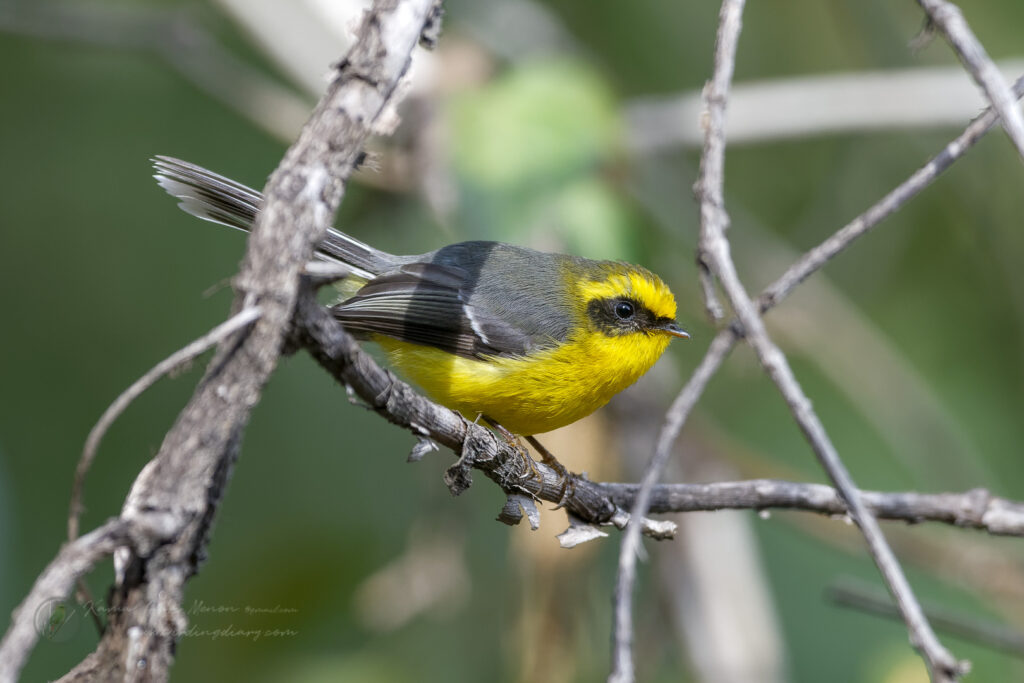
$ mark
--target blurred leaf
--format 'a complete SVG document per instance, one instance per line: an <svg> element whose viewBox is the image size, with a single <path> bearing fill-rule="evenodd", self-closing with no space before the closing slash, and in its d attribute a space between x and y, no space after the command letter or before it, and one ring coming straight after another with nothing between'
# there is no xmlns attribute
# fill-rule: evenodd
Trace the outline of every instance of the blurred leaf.
<svg viewBox="0 0 1024 683"><path fill-rule="evenodd" d="M542 181L551 182L587 169L605 156L615 140L618 129L617 108L602 79L590 67L564 59L535 62L516 68L484 89L463 94L452 102L451 120L454 137L453 156L458 172L469 181L493 191L509 191Z"/></svg>
<svg viewBox="0 0 1024 683"><path fill-rule="evenodd" d="M628 226L624 212L598 174L617 149L620 127L617 106L601 76L585 64L563 59L534 61L519 65L484 88L457 96L449 106L449 127L452 132L452 159L461 190L460 218L465 235L529 243L552 250L567 250L591 256L623 258L628 253L625 236Z"/></svg>

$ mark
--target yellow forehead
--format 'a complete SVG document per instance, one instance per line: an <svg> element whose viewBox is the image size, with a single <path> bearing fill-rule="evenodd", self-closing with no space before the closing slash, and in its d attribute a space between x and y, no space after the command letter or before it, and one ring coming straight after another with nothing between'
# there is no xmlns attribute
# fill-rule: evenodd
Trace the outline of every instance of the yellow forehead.
<svg viewBox="0 0 1024 683"><path fill-rule="evenodd" d="M632 298L659 317L676 318L676 303L673 295L669 289L658 277L648 273L630 271L622 273L615 273L600 281L585 281L580 284L582 297L586 300L620 297Z"/></svg>

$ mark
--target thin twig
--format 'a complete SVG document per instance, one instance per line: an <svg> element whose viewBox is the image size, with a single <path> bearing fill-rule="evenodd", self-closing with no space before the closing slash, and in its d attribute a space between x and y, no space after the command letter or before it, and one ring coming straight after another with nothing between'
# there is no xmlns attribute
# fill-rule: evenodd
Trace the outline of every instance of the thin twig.
<svg viewBox="0 0 1024 683"><path fill-rule="evenodd" d="M724 211L721 190L724 184L726 104L733 73L745 0L724 0L719 15L719 26L716 39L714 61L716 67L711 80L705 85L704 92L705 109L704 128L704 146L701 158L701 178L698 182L697 195L707 198L700 205L701 234L700 243L705 243L708 239L706 235L710 225L720 225L723 232L728 229L728 218ZM716 323L723 317L721 307L714 292L714 264L709 261L707 252L698 248L697 260L699 265L701 286L705 301L705 308Z"/></svg>
<svg viewBox="0 0 1024 683"><path fill-rule="evenodd" d="M998 113L990 106L969 124L964 131L908 178L867 210L816 247L807 252L761 293L757 302L762 314L781 302L796 286L859 238L899 209L959 159L987 133L998 119ZM1015 82L1012 95L1018 99L1024 95L1024 75Z"/></svg>
<svg viewBox="0 0 1024 683"><path fill-rule="evenodd" d="M725 104L732 75L745 0L723 0L719 15L719 23L715 49L715 69L712 79L705 87L708 108L706 124L708 131L701 167L711 178L724 176L724 142ZM651 489L663 470L675 439L711 377L722 363L733 343L724 330L714 340L700 365L672 405L658 439L655 453L645 473L643 485L630 514L635 520L644 517ZM608 678L609 683L632 683L635 679L633 653L632 597L640 539L638 529L632 524L627 530L620 548L617 579L614 593L612 669ZM706 224L713 220L724 225L726 221L720 200L715 204L702 201L701 209L702 235ZM706 308L713 317L719 305L715 296L710 276L702 276ZM713 265L702 250L697 257L701 268L713 272ZM717 129L717 136L709 133Z"/></svg>
<svg viewBox="0 0 1024 683"><path fill-rule="evenodd" d="M704 301L705 311L712 323L717 324L721 322L725 315L725 311L718 300L715 290L715 282L713 274L706 264L699 257L697 261L698 271L698 277Z"/></svg>
<svg viewBox="0 0 1024 683"><path fill-rule="evenodd" d="M725 136L724 127L726 101L733 68L735 43L730 51L716 50L715 75L707 92L709 110L707 136L697 189L701 204L701 257L715 273L761 364L782 393L794 417L822 465L849 505L850 514L861 529L873 558L901 609L913 643L923 657L931 676L937 681L954 681L966 670L937 639L875 518L863 503L859 492L792 371L784 355L769 337L757 309L738 277L725 233L729 222L723 204Z"/></svg>
<svg viewBox="0 0 1024 683"><path fill-rule="evenodd" d="M651 488L648 512L655 513L710 511L730 509L764 510L773 509L799 510L833 516L846 516L849 508L836 489L826 485L765 479L701 484L660 484ZM979 488L960 493L934 493L861 491L861 499L877 518L901 521L913 524L928 521L981 530L993 535L1024 537L1024 503L992 495L988 490ZM644 488L642 484L600 483L599 487L605 492L613 503L623 507L635 507Z"/></svg>
<svg viewBox="0 0 1024 683"><path fill-rule="evenodd" d="M631 505L631 518L643 519L650 506L652 491L672 451L672 447L682 427L710 379L717 371L735 342L735 337L724 329L714 339L700 364L673 403L659 434L655 453L645 472L639 491ZM639 554L640 528L632 523L627 528L620 547L617 578L614 596L612 673L608 680L625 682L634 680L632 651L632 593L636 572L636 560Z"/></svg>
<svg viewBox="0 0 1024 683"><path fill-rule="evenodd" d="M101 440L118 417L141 395L163 377L190 363L198 356L220 343L232 334L249 326L259 319L261 312L257 306L244 309L199 338L175 352L152 368L117 397L109 406L89 433L77 466L72 490L67 524L69 541L74 541L78 536L80 517L83 510L83 495L85 478L96 456Z"/></svg>
<svg viewBox="0 0 1024 683"><path fill-rule="evenodd" d="M965 20L959 7L945 0L917 0L931 22L940 29L956 52L963 65L988 98L1001 118L1003 126L1019 154L1024 158L1024 116L1016 105L1015 100L1008 85Z"/></svg>

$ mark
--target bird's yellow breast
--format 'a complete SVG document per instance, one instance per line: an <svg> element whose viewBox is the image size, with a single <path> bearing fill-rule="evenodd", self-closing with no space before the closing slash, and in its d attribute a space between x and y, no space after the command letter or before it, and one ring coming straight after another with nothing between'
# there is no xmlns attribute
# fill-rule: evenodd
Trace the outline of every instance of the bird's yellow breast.
<svg viewBox="0 0 1024 683"><path fill-rule="evenodd" d="M559 345L520 357L500 357L472 359L454 355L431 347L416 345L381 336L374 339L388 352L391 363L417 384L435 401L462 414L471 420L482 414L516 434L529 435L551 431L580 419L608 402L612 396L629 386L654 365L669 343L668 335L640 333L612 337L582 329Z"/></svg>

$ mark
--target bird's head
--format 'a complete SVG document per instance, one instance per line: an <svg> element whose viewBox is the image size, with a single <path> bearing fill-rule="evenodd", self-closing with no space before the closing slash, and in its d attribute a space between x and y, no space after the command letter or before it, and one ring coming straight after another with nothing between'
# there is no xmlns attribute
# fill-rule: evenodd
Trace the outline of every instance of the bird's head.
<svg viewBox="0 0 1024 683"><path fill-rule="evenodd" d="M669 337L689 338L689 334L676 323L676 303L672 292L658 276L641 267L617 262L604 262L599 272L602 274L596 278L589 277L581 280L578 286L588 324L593 329L608 337L618 337L629 335L665 336L666 344Z"/></svg>

